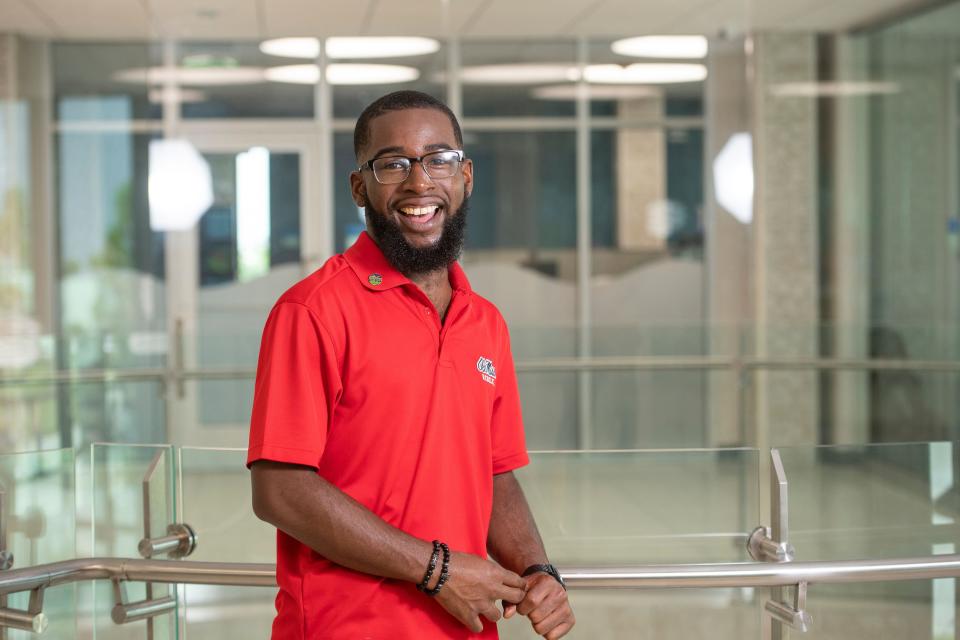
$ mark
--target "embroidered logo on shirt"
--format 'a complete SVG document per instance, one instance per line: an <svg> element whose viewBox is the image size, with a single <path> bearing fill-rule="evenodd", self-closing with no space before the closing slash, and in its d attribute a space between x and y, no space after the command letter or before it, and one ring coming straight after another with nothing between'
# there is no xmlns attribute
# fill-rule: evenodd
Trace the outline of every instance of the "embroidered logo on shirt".
<svg viewBox="0 0 960 640"><path fill-rule="evenodd" d="M374 286L378 286L382 284L383 278L381 274L377 273L373 273L368 276L368 282Z"/></svg>
<svg viewBox="0 0 960 640"><path fill-rule="evenodd" d="M476 365L477 369L480 373L483 380L491 385L495 385L496 375L496 370L493 363L490 359L481 356L478 360Z"/></svg>

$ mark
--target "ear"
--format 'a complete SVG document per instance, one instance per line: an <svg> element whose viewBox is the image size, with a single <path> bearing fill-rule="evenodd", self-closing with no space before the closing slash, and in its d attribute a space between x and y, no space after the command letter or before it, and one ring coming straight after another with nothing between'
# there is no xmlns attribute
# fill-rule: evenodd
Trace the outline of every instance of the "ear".
<svg viewBox="0 0 960 640"><path fill-rule="evenodd" d="M473 165L471 159L468 158L463 161L462 172L464 183L464 192L466 197L471 196L473 185Z"/></svg>
<svg viewBox="0 0 960 640"><path fill-rule="evenodd" d="M357 206L362 207L366 205L366 187L362 173L358 171L353 171L350 175L350 182L352 198Z"/></svg>

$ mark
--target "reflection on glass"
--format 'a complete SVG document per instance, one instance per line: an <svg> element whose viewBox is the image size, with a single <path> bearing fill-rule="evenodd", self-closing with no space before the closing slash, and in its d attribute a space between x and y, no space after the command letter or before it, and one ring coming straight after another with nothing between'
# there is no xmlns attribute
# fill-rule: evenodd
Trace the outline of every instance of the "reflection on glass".
<svg viewBox="0 0 960 640"><path fill-rule="evenodd" d="M180 465L183 520L200 532L200 542L190 559L199 561L275 563L276 559L275 529L255 516L251 508L252 501L249 474L245 466L246 449L203 449L181 448ZM190 637L268 637L275 612L273 603L276 590L272 588L224 587L205 585L187 585L184 589L186 631Z"/></svg>
<svg viewBox="0 0 960 640"><path fill-rule="evenodd" d="M462 43L462 66L461 79L464 117L529 116L574 116L574 101L559 99L541 92L549 87L572 87L579 76L576 65L576 47L574 42L512 41L488 42L471 41Z"/></svg>

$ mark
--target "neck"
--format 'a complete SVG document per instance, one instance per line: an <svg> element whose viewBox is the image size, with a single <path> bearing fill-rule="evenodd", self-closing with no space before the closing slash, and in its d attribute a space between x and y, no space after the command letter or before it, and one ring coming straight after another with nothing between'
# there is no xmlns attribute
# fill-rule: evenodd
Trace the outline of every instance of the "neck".
<svg viewBox="0 0 960 640"><path fill-rule="evenodd" d="M442 321L444 319L452 297L452 288L449 281L448 269L444 268L428 272L410 275L409 279L429 298Z"/></svg>

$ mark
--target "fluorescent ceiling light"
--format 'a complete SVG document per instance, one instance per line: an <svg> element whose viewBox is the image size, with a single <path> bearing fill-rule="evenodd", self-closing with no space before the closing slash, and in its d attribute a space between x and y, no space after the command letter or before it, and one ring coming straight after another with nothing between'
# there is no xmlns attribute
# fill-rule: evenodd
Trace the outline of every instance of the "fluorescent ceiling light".
<svg viewBox="0 0 960 640"><path fill-rule="evenodd" d="M614 53L627 56L650 58L692 59L701 59L706 57L708 50L708 42L706 37L699 35L677 35L675 36L645 36L622 39L612 43L611 48Z"/></svg>
<svg viewBox="0 0 960 640"><path fill-rule="evenodd" d="M205 86L224 85L253 84L263 82L263 70L257 67L198 68L153 67L121 70L113 74L112 78L117 81L141 84L160 84L171 83L181 85Z"/></svg>
<svg viewBox="0 0 960 640"><path fill-rule="evenodd" d="M628 100L662 96L662 90L656 87L644 86L594 85L588 85L587 90L587 95L590 100ZM531 92L532 97L543 100L572 101L576 100L578 89L577 85L571 84L553 85L534 88Z"/></svg>
<svg viewBox="0 0 960 640"><path fill-rule="evenodd" d="M838 97L876 95L886 95L899 93L901 88L897 82L794 82L776 84L771 87L770 94L779 97Z"/></svg>
<svg viewBox="0 0 960 640"><path fill-rule="evenodd" d="M441 44L435 39L420 37L332 37L325 40L325 54L331 59L361 59L417 56L433 53L439 50ZM262 42L259 46L261 52L270 55L286 57L315 59L320 53L320 40L316 38L299 37L273 39Z"/></svg>
<svg viewBox="0 0 960 640"><path fill-rule="evenodd" d="M579 78L579 73L576 67L571 65L529 63L531 64L505 64L465 67L461 70L460 77L461 82L471 84L510 85L517 84L521 85L563 82L576 82Z"/></svg>
<svg viewBox="0 0 960 640"><path fill-rule="evenodd" d="M206 101L207 97L205 93L199 90L193 89L185 89L175 86L171 87L157 87L149 89L148 98L151 103L159 104L164 102L181 103L193 103Z"/></svg>
<svg viewBox="0 0 960 640"><path fill-rule="evenodd" d="M335 63L327 65L327 81L333 85L355 85L388 84L414 81L419 78L420 72L412 67L397 65ZM302 84L316 84L319 80L319 68L312 64L302 64L267 68L264 73L268 81Z"/></svg>
<svg viewBox="0 0 960 640"><path fill-rule="evenodd" d="M664 84L673 83L696 82L704 80L707 75L707 69L703 64L680 63L635 63L625 67L617 64L607 64L589 65L585 68L584 77L588 82L602 84Z"/></svg>
<svg viewBox="0 0 960 640"><path fill-rule="evenodd" d="M420 37L331 37L326 40L325 45L326 55L332 59L347 59L405 57L431 54L439 50L441 44L435 39Z"/></svg>
<svg viewBox="0 0 960 640"><path fill-rule="evenodd" d="M301 58L315 59L319 55L320 49L320 43L319 39L310 37L289 37L268 40L261 42L259 46L260 51L265 54L282 57Z"/></svg>

